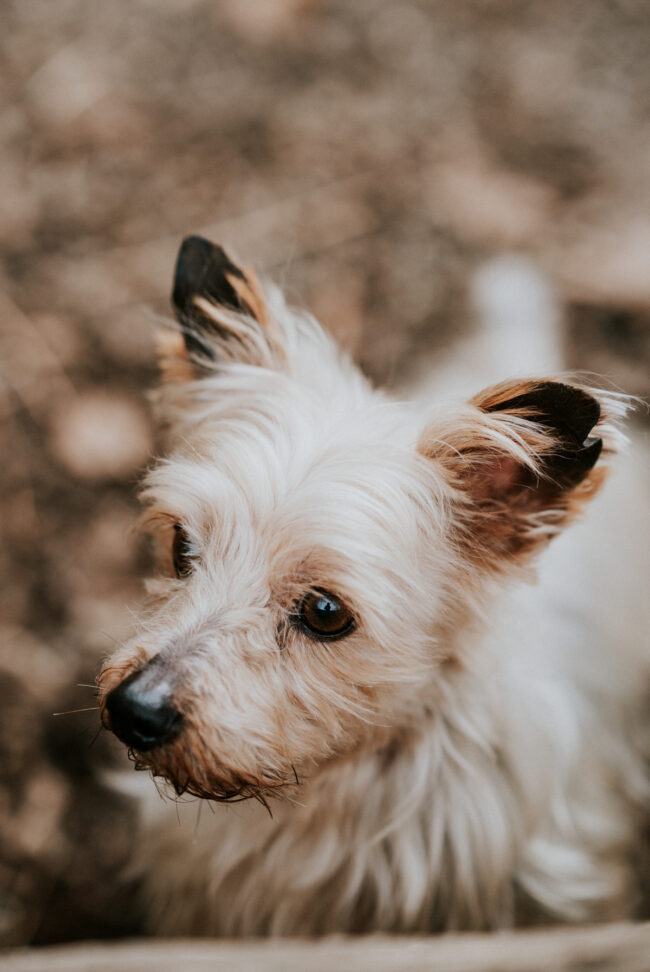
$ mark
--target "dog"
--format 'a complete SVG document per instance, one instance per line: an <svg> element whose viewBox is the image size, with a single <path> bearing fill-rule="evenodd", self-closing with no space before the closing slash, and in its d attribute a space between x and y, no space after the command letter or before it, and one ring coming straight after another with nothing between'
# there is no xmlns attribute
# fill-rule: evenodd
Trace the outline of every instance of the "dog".
<svg viewBox="0 0 650 972"><path fill-rule="evenodd" d="M106 661L98 678L101 721L128 747L138 769L146 769L182 800L159 801L150 783L141 807L138 849L130 874L139 878L150 932L172 935L285 935L499 928L542 921L591 921L629 915L634 899L629 865L647 785L640 739L648 665L639 630L615 589L631 590L611 507L630 518L631 505L614 490L608 507L599 493L623 443L624 396L548 375L502 380L459 404L411 405L375 388L311 317L287 307L279 291L235 264L223 249L199 237L188 237L179 250L172 299L179 326L164 342L158 407L166 453L145 476L143 521L158 545L160 564L138 632ZM593 502L594 519L572 526ZM196 818L206 800L213 812Z"/></svg>

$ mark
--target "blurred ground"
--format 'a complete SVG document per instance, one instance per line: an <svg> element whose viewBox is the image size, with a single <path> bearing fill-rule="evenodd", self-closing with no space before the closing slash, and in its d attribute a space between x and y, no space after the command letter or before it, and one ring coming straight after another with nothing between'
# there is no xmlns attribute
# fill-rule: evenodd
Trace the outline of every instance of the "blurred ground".
<svg viewBox="0 0 650 972"><path fill-rule="evenodd" d="M198 231L227 245L284 285L293 301L309 306L380 381L398 378L421 352L472 328L467 285L475 268L492 255L517 251L542 265L565 299L569 364L606 374L627 392L648 394L650 353L650 147L647 91L650 18L645 0L440 1L172 0L3 0L0 12L0 319L2 482L0 682L3 700L0 727L0 940L15 944L138 931L138 916L125 892L115 898L114 874L130 854L129 801L108 792L95 773L113 759L109 740L98 738L96 711L53 718L52 712L93 706L92 683L102 654L128 632L148 556L135 533L135 484L154 444L143 392L155 379L152 340L154 316L165 313L174 257L181 235Z"/></svg>

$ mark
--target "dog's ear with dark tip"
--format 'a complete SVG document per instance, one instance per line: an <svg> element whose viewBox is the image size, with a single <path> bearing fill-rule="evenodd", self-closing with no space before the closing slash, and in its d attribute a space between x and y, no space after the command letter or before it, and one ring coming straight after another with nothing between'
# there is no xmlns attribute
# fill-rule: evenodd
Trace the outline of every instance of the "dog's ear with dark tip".
<svg viewBox="0 0 650 972"><path fill-rule="evenodd" d="M233 262L223 248L199 236L190 236L183 240L177 257L171 299L175 314L182 330L185 357L195 362L225 359L261 363L266 351L273 351L274 336L261 287L252 271L242 269ZM167 347L163 353L167 359L170 353Z"/></svg>
<svg viewBox="0 0 650 972"><path fill-rule="evenodd" d="M475 396L465 411L432 424L421 438L420 451L443 467L455 496L460 540L473 557L500 566L515 555L527 553L552 537L574 518L601 485L607 470L598 458L615 450L618 433L608 422L608 410L616 415L624 409L614 397L565 383L545 379L502 383Z"/></svg>
<svg viewBox="0 0 650 972"><path fill-rule="evenodd" d="M190 236L183 240L177 257L172 294L172 303L178 320L182 327L186 345L189 353L215 354L205 339L215 328L215 322L197 307L196 299L201 298L215 306L254 316L254 311L246 302L244 295L247 284L247 277L230 259L223 248L199 236Z"/></svg>

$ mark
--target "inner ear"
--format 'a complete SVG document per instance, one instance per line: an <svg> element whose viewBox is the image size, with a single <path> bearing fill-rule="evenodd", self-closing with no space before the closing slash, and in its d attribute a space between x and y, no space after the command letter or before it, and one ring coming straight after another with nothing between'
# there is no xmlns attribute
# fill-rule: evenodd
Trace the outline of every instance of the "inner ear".
<svg viewBox="0 0 650 972"><path fill-rule="evenodd" d="M190 236L183 240L177 257L172 294L172 304L181 328L186 349L189 355L215 360L219 355L219 345L235 340L244 346L247 342L241 338L246 331L237 327L235 321L238 315L265 328L269 322L261 287L252 271L241 269L232 261L223 248L199 236ZM246 358L246 353L242 352L237 357Z"/></svg>

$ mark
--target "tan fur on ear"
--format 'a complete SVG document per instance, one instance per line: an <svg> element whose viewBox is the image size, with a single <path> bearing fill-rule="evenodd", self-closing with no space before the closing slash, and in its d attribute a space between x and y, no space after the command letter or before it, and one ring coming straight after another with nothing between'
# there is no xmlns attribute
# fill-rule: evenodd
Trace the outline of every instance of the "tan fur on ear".
<svg viewBox="0 0 650 972"><path fill-rule="evenodd" d="M163 381L176 382L192 381L195 377L194 367L190 359L182 334L174 331L161 329L157 335L157 355Z"/></svg>
<svg viewBox="0 0 650 972"><path fill-rule="evenodd" d="M233 274L226 273L226 277L241 300L250 310L253 317L263 326L268 325L269 319L266 304L261 286L253 270L249 268L243 268L244 279L238 277Z"/></svg>
<svg viewBox="0 0 650 972"><path fill-rule="evenodd" d="M274 319L267 314L265 304L258 308L261 319L252 314L246 315L215 303L202 296L196 296L193 301L194 305L204 318L214 323L221 338L220 345L221 354L226 355L230 341L230 352L233 358L241 358L249 363L272 368L286 365L286 357L279 329ZM246 300L253 298L258 304L261 299L261 291L255 292L249 289L245 281L227 277L237 291L246 294Z"/></svg>

